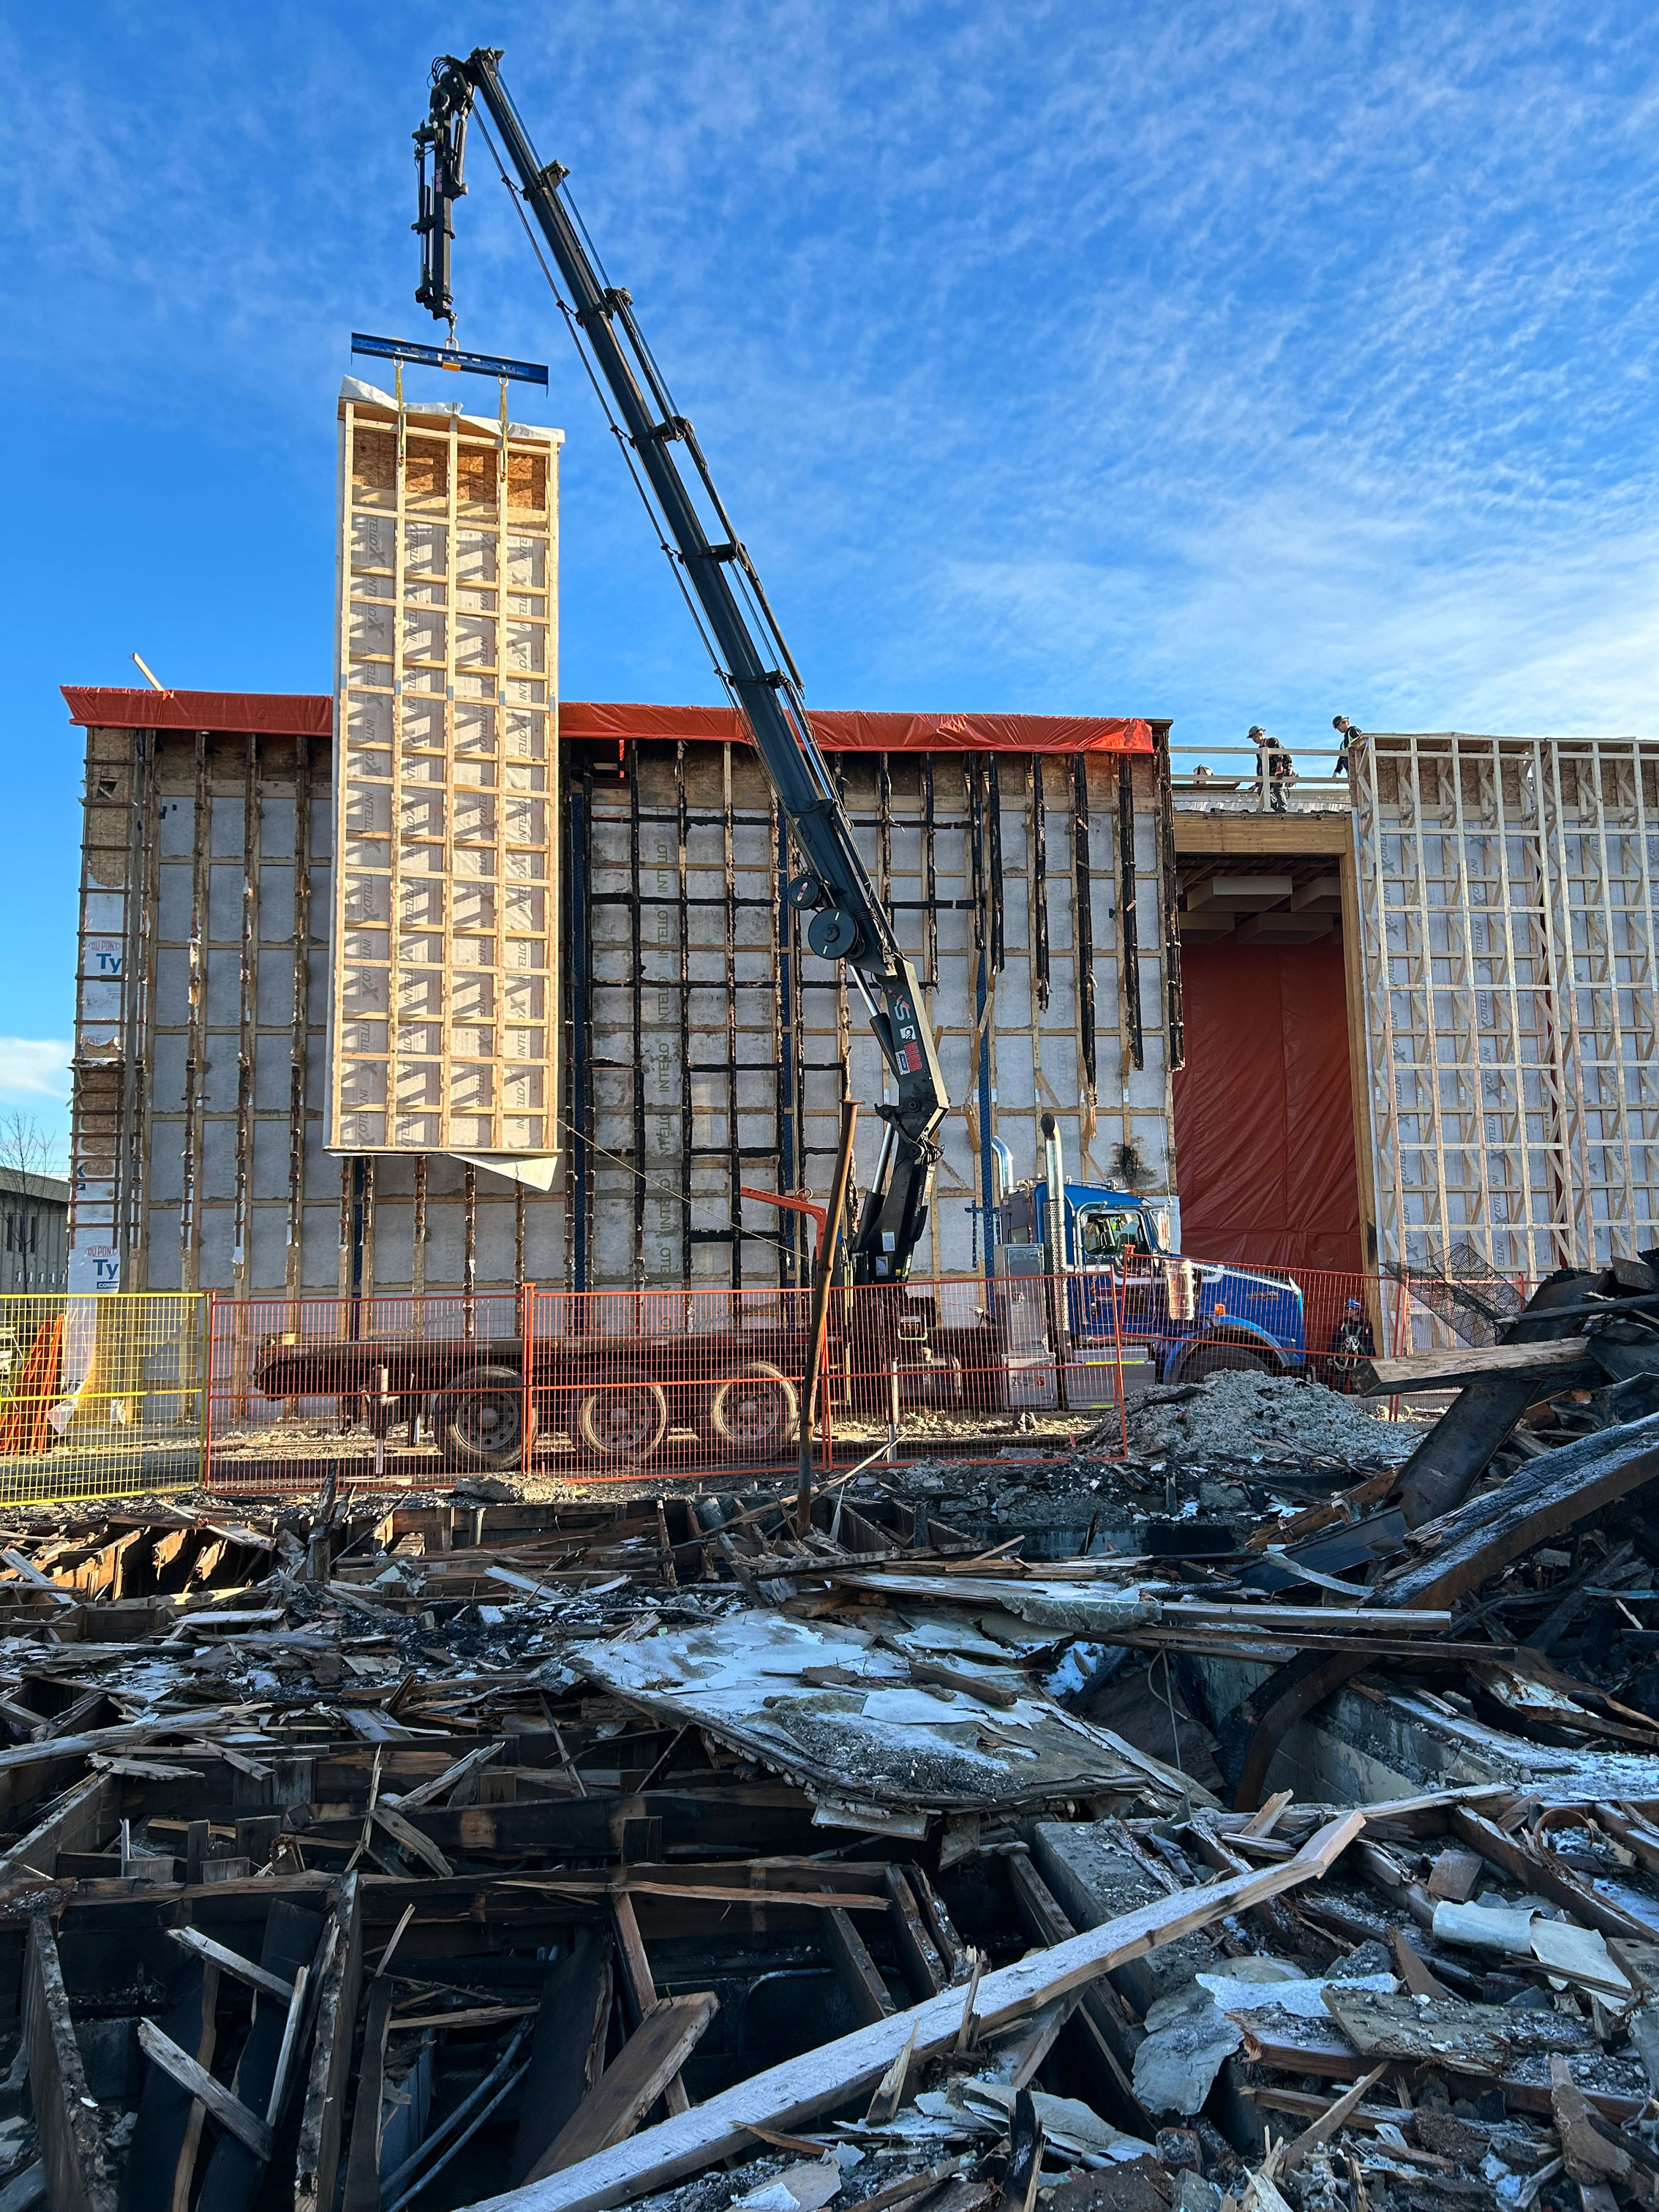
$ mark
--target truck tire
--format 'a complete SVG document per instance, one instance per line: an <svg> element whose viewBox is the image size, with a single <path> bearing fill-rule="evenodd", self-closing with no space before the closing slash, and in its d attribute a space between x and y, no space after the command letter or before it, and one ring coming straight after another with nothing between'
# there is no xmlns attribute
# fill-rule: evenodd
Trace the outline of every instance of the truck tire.
<svg viewBox="0 0 1659 2212"><path fill-rule="evenodd" d="M1199 1382L1213 1374L1228 1371L1250 1373L1272 1374L1277 1371L1265 1357L1245 1346L1232 1342L1198 1344L1179 1366L1180 1382Z"/></svg>
<svg viewBox="0 0 1659 2212"><path fill-rule="evenodd" d="M597 1376L578 1399L575 1424L578 1446L592 1460L611 1469L636 1465L651 1457L660 1446L669 1428L669 1405L662 1386L643 1375L630 1370L611 1370Z"/></svg>
<svg viewBox="0 0 1659 2212"><path fill-rule="evenodd" d="M498 1471L520 1466L521 1453L526 1461L533 1449L538 1425L534 1406L531 1405L528 1439L521 1438L525 1411L525 1395L521 1376L517 1369L499 1365L479 1365L463 1370L436 1395L432 1407L433 1425L445 1466L474 1471Z"/></svg>
<svg viewBox="0 0 1659 2212"><path fill-rule="evenodd" d="M795 1386L781 1370L765 1362L753 1361L716 1382L710 1395L700 1426L726 1456L740 1461L763 1462L780 1457L798 1436L799 1400Z"/></svg>

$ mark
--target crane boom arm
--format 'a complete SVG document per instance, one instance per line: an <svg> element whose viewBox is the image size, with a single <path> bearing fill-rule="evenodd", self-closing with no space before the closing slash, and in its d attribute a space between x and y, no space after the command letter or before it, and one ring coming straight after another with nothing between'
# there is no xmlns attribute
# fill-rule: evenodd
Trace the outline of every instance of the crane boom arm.
<svg viewBox="0 0 1659 2212"><path fill-rule="evenodd" d="M805 864L785 893L793 907L811 913L806 942L820 957L844 961L853 973L894 1085L895 1098L876 1109L885 1125L880 1159L851 1246L854 1280L902 1279L925 1226L938 1149L936 1132L950 1103L916 977L872 883L807 718L800 679L747 553L732 529L690 422L678 414L635 319L629 294L605 282L563 187L566 170L539 160L499 73L500 52L480 47L464 61L447 56L434 64L429 119L415 135L421 170L422 304L453 324L450 271L453 201L463 195L465 133L475 96L483 101L566 293L574 330L604 386L699 611L724 683L746 722Z"/></svg>

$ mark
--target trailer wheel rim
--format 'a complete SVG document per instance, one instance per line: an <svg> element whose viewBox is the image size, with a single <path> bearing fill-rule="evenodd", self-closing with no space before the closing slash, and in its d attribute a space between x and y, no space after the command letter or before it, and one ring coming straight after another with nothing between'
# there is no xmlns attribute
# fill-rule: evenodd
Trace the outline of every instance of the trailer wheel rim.
<svg viewBox="0 0 1659 2212"><path fill-rule="evenodd" d="M578 1425L582 1441L596 1455L612 1462L637 1461L654 1451L665 1436L668 1425L668 1403L660 1385L644 1378L625 1377L604 1383L588 1392L580 1404Z"/></svg>
<svg viewBox="0 0 1659 2212"><path fill-rule="evenodd" d="M794 1435L799 1416L799 1397L789 1378L776 1369L758 1362L718 1384L708 1402L708 1431L732 1456L748 1459L772 1456L782 1450Z"/></svg>
<svg viewBox="0 0 1659 2212"><path fill-rule="evenodd" d="M496 1454L516 1449L520 1427L520 1400L515 1393L459 1394L451 1419L460 1440L473 1449Z"/></svg>

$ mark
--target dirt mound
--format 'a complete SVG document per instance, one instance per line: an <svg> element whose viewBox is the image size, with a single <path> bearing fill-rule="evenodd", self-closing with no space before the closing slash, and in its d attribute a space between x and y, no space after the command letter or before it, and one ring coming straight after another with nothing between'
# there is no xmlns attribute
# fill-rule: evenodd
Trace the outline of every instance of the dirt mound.
<svg viewBox="0 0 1659 2212"><path fill-rule="evenodd" d="M1243 1468L1265 1463L1323 1459L1358 1469L1382 1468L1403 1462L1419 1440L1421 1431L1411 1424L1391 1422L1365 1410L1365 1404L1316 1383L1224 1370L1197 1384L1149 1391L1131 1404L1128 1424L1130 1452L1141 1460L1167 1457L1182 1465Z"/></svg>

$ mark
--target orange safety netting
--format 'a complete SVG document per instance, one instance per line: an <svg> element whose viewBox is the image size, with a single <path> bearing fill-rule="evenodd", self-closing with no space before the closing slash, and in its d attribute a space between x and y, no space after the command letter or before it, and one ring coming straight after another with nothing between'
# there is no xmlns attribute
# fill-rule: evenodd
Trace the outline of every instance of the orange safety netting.
<svg viewBox="0 0 1659 2212"><path fill-rule="evenodd" d="M18 1387L0 1413L0 1456L31 1454L45 1449L51 1440L49 1410L58 1394L65 1322L61 1313L43 1324L37 1332L20 1371Z"/></svg>

